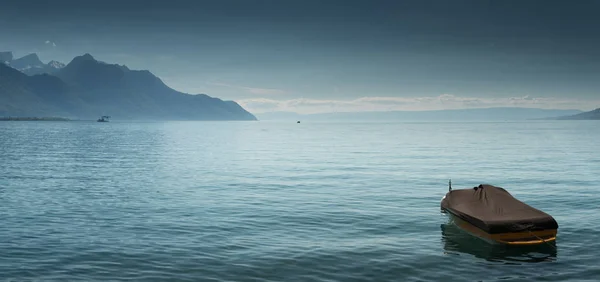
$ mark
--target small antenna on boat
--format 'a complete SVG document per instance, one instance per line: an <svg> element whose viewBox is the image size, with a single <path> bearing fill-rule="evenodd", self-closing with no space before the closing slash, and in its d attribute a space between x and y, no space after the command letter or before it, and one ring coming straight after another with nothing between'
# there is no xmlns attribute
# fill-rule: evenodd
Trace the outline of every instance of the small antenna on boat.
<svg viewBox="0 0 600 282"><path fill-rule="evenodd" d="M451 184L451 178L449 181L449 191L452 191L452 185L451 187L452 182Z"/></svg>

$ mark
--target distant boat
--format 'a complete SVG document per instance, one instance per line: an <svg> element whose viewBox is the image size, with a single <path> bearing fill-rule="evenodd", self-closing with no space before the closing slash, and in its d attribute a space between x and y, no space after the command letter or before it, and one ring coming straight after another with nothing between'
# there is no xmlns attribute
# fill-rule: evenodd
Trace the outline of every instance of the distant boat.
<svg viewBox="0 0 600 282"><path fill-rule="evenodd" d="M101 118L96 121L98 122L109 122L109 120L110 116L102 116Z"/></svg>
<svg viewBox="0 0 600 282"><path fill-rule="evenodd" d="M297 121L297 123L300 123L300 121Z"/></svg>

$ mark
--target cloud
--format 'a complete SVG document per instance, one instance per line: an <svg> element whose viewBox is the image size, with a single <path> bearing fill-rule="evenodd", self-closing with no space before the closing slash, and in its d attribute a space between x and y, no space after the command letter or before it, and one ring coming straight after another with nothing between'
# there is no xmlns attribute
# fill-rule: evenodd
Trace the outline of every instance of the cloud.
<svg viewBox="0 0 600 282"><path fill-rule="evenodd" d="M279 111L295 112L305 114L335 112L387 111L409 111L455 109L498 107L523 107L549 109L589 109L600 106L600 100L588 101L565 98L548 98L532 97L528 95L520 97L489 98L483 97L463 97L450 94L443 94L438 96L422 97L364 97L352 100L306 99L279 100L263 98L237 100L238 103L251 112L256 113Z"/></svg>
<svg viewBox="0 0 600 282"><path fill-rule="evenodd" d="M48 40L46 41L45 42L46 45L50 45L54 47L56 47L56 43Z"/></svg>
<svg viewBox="0 0 600 282"><path fill-rule="evenodd" d="M254 87L240 86L223 83L212 82L211 85L240 89L252 94L261 95L279 95L286 94L286 91L280 89L270 88L258 88Z"/></svg>
<svg viewBox="0 0 600 282"><path fill-rule="evenodd" d="M278 89L263 88L259 88L243 87L243 88L247 90L251 93L253 94L264 95L278 95L285 94L285 91Z"/></svg>

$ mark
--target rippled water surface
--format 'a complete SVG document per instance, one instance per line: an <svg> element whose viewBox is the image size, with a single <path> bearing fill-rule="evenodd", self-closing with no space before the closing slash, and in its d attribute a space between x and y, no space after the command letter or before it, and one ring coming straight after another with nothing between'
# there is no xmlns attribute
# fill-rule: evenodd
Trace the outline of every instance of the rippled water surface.
<svg viewBox="0 0 600 282"><path fill-rule="evenodd" d="M105 123L81 122L0 122L0 279L19 281L105 281L109 280L152 281L548 281L598 281L600 277L600 152L600 122L542 122L468 123L334 123L228 122ZM560 225L556 247L517 249L487 245L455 228L439 210L439 201L446 192L449 177L455 188L469 188L484 182L503 187L518 198L553 215Z"/></svg>

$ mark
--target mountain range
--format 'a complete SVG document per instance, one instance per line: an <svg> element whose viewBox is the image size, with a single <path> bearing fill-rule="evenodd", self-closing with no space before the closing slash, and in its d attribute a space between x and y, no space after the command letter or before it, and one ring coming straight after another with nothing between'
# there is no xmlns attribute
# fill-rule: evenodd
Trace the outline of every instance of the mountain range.
<svg viewBox="0 0 600 282"><path fill-rule="evenodd" d="M123 65L105 63L97 60L90 53L76 57L66 65L56 61L43 63L35 53L14 60L12 52L0 52L0 117L62 117L74 119L94 119L103 115L109 115L116 119L131 120L254 120L258 119L234 101L226 101L203 94L192 95L177 91L169 87L148 70L132 70ZM561 110L526 108L481 108L473 109L424 111L350 112L311 114L304 115L292 112L277 112L258 114L261 120L296 120L363 121L399 120L414 121L462 121L556 119L568 120L589 119L600 119L600 109L588 112L577 110Z"/></svg>
<svg viewBox="0 0 600 282"><path fill-rule="evenodd" d="M148 70L131 70L124 65L110 64L96 60L92 55L88 54L76 57L66 65L54 61L44 64L37 55L31 54L15 60L10 52L0 52L0 77L0 116L57 116L78 119L92 119L104 115L111 115L114 119L133 120L256 120L256 117L244 109L234 101L226 101L203 94L192 95L177 91L169 87Z"/></svg>
<svg viewBox="0 0 600 282"><path fill-rule="evenodd" d="M65 67L65 64L55 61L50 61L49 63L45 64L40 60L37 54L33 53L17 59L13 59L12 52L0 52L0 62L1 62L28 75L45 74L52 74Z"/></svg>

